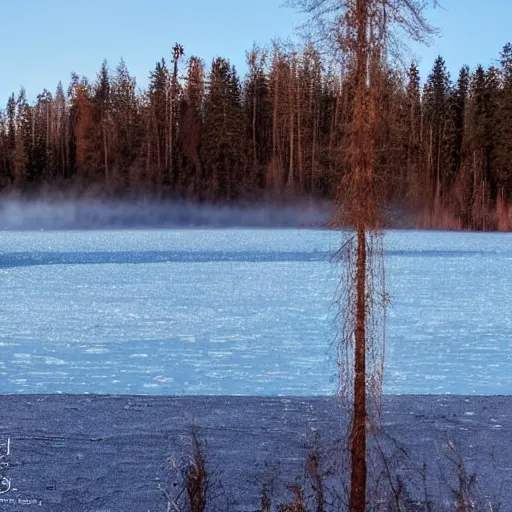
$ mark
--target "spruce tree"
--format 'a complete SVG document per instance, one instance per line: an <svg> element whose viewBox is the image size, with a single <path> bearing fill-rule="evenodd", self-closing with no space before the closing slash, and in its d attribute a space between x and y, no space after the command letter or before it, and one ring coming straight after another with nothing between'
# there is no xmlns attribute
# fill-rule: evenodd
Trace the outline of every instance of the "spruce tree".
<svg viewBox="0 0 512 512"><path fill-rule="evenodd" d="M55 164L54 157L54 149L52 129L53 98L50 92L45 89L42 93L37 96L37 101L35 106L32 110L33 114L33 133L31 175L31 181L37 182L48 181L51 179Z"/></svg>
<svg viewBox="0 0 512 512"><path fill-rule="evenodd" d="M168 89L168 113L169 117L168 124L168 153L169 151L168 159L169 165L168 176L172 189L175 190L178 174L176 167L176 135L178 130L177 119L177 113L179 102L180 87L178 81L178 66L180 58L182 58L184 54L183 46L176 42L172 50L172 56L173 70Z"/></svg>
<svg viewBox="0 0 512 512"><path fill-rule="evenodd" d="M167 93L169 81L169 71L163 58L156 65L154 70L150 73L148 93L150 107L150 124L152 135L150 139L150 167L156 169L156 172L152 173L154 182L158 188L163 186L165 171L168 167L168 97Z"/></svg>
<svg viewBox="0 0 512 512"><path fill-rule="evenodd" d="M180 181L179 186L182 194L189 197L203 198L205 193L203 179L203 165L201 161L200 152L203 128L203 107L205 90L204 69L204 64L202 60L194 56L189 59L184 91L180 110L179 131L178 135L180 152L179 164L180 170Z"/></svg>
<svg viewBox="0 0 512 512"><path fill-rule="evenodd" d="M94 95L95 115L96 121L99 125L101 129L101 151L103 155L101 167L103 168L104 183L108 186L110 178L109 169L109 152L112 128L111 115L111 90L110 75L106 59L104 60L96 80Z"/></svg>
<svg viewBox="0 0 512 512"><path fill-rule="evenodd" d="M248 178L248 184L250 191L263 190L265 186L265 175L264 170L269 164L271 156L271 103L266 68L267 52L255 46L247 54L248 73L245 80L243 97L245 122L246 126L245 134L249 143L249 151L252 170Z"/></svg>
<svg viewBox="0 0 512 512"><path fill-rule="evenodd" d="M141 125L136 96L136 83L135 78L131 76L125 62L121 59L112 80L112 116L115 129L114 148L114 160L113 173L116 184L123 191L130 181L130 172L138 154L141 141L139 130Z"/></svg>
<svg viewBox="0 0 512 512"><path fill-rule="evenodd" d="M205 99L204 116L204 135L202 147L202 157L205 164L205 169L210 187L211 198L225 200L233 199L242 191L246 182L246 155L244 138L239 135L244 132L244 119L241 98L241 86L235 69L226 59L218 58L212 62L207 91Z"/></svg>
<svg viewBox="0 0 512 512"><path fill-rule="evenodd" d="M16 116L15 145L13 158L14 176L15 185L22 186L32 177L31 158L31 151L33 147L33 113L27 101L25 89L21 88L16 101Z"/></svg>
<svg viewBox="0 0 512 512"><path fill-rule="evenodd" d="M0 189L8 185L9 181L9 175L10 159L8 145L8 124L7 117L6 113L2 110L0 110Z"/></svg>
<svg viewBox="0 0 512 512"><path fill-rule="evenodd" d="M425 176L425 167L423 159L422 145L423 139L422 106L421 101L420 78L418 67L416 63L412 63L407 74L406 97L406 110L405 114L407 119L405 124L406 128L406 155L407 160L406 167L406 185L408 203L416 206L423 200L422 195L429 178Z"/></svg>
<svg viewBox="0 0 512 512"><path fill-rule="evenodd" d="M507 43L504 47L500 55L500 59L502 80L502 88L499 99L499 113L497 116L497 133L496 158L495 162L496 166L495 172L496 176L496 195L501 194L506 201L512 201L512 44Z"/></svg>
<svg viewBox="0 0 512 512"><path fill-rule="evenodd" d="M468 66L463 66L460 71L456 85L451 92L448 101L449 110L444 145L444 160L445 164L444 181L444 187L447 189L451 187L461 169L463 141L465 125L465 119L469 86L470 75Z"/></svg>
<svg viewBox="0 0 512 512"><path fill-rule="evenodd" d="M8 160L7 165L8 178L9 182L13 182L15 178L15 172L14 163L16 143L16 102L14 92L9 98L7 104L7 156Z"/></svg>
<svg viewBox="0 0 512 512"><path fill-rule="evenodd" d="M426 126L425 141L427 148L427 163L429 171L430 193L434 203L434 218L438 214L445 177L445 168L443 158L443 147L446 134L448 115L448 100L450 92L450 78L443 58L439 55L435 61L431 73L428 77L424 89L423 100Z"/></svg>

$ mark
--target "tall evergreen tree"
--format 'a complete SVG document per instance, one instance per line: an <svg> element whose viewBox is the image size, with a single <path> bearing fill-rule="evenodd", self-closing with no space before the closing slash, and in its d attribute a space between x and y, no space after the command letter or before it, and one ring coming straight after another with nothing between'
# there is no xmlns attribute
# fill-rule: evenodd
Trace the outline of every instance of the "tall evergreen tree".
<svg viewBox="0 0 512 512"><path fill-rule="evenodd" d="M499 99L499 114L497 117L497 125L496 166L496 195L500 194L508 201L512 201L512 43L507 43L504 47L500 55L502 82L502 88Z"/></svg>
<svg viewBox="0 0 512 512"><path fill-rule="evenodd" d="M465 128L465 120L470 77L469 67L463 66L460 71L456 86L452 90L448 100L448 104L449 108L445 140L445 151L444 160L445 164L444 179L444 186L447 188L452 185L461 169L462 160L463 140Z"/></svg>
<svg viewBox="0 0 512 512"><path fill-rule="evenodd" d="M55 92L54 107L55 141L56 147L56 153L55 160L56 164L55 175L57 180L64 180L70 177L70 154L69 113L67 107L66 98L62 84L60 81Z"/></svg>
<svg viewBox="0 0 512 512"><path fill-rule="evenodd" d="M424 117L426 125L427 163L429 171L430 189L432 195L435 199L435 209L439 208L442 190L445 179L444 171L443 150L446 134L448 115L448 100L451 88L449 75L447 71L444 59L440 55L435 60L431 74L428 77L424 89L423 101L425 110Z"/></svg>
<svg viewBox="0 0 512 512"><path fill-rule="evenodd" d="M423 117L421 101L420 76L418 68L416 64L412 63L408 71L407 77L406 94L406 109L405 113L406 119L406 152L406 192L409 204L418 204L422 199L422 195L429 178L425 176L425 168L423 158Z"/></svg>
<svg viewBox="0 0 512 512"><path fill-rule="evenodd" d="M150 123L152 134L149 153L150 166L156 170L153 174L155 184L161 187L164 181L165 170L168 168L168 117L167 115L169 107L168 96L169 72L164 59L156 63L154 70L150 73L148 94L149 98L151 123Z"/></svg>
<svg viewBox="0 0 512 512"><path fill-rule="evenodd" d="M186 82L180 110L179 133L179 156L180 178L178 184L178 189L183 195L202 198L205 192L203 184L203 168L200 155L203 126L203 106L205 90L204 67L203 61L196 57L191 57L188 62Z"/></svg>
<svg viewBox="0 0 512 512"><path fill-rule="evenodd" d="M131 169L140 151L141 141L140 129L142 125L139 113L136 95L136 83L135 78L131 76L123 59L117 65L116 72L112 79L112 116L115 129L115 134L113 143L114 151L113 175L117 187L124 189L129 185L131 179L138 180L130 173L138 169Z"/></svg>
<svg viewBox="0 0 512 512"><path fill-rule="evenodd" d="M31 173L32 181L38 182L50 180L55 165L54 156L54 149L52 133L53 97L49 91L45 90L37 98L37 102L35 106L32 110L33 114L33 137L31 167Z"/></svg>
<svg viewBox="0 0 512 512"><path fill-rule="evenodd" d="M10 166L9 142L8 135L8 122L6 113L2 110L0 110L0 189L7 186L9 184Z"/></svg>
<svg viewBox="0 0 512 512"><path fill-rule="evenodd" d="M16 146L16 101L13 93L9 98L7 104L7 157L8 161L6 170L8 174L7 179L10 184L15 180L15 169L14 165Z"/></svg>
<svg viewBox="0 0 512 512"><path fill-rule="evenodd" d="M245 184L245 163L244 138L239 135L244 132L244 121L241 100L241 86L235 68L231 66L227 60L218 57L212 63L207 91L205 99L204 116L205 125L202 156L206 164L207 179L210 184L211 197L223 200L232 199L242 192Z"/></svg>
<svg viewBox="0 0 512 512"><path fill-rule="evenodd" d="M14 178L15 185L22 185L31 180L31 152L34 140L33 133L33 117L32 112L27 100L25 89L21 88L16 101L16 115L15 146L13 158Z"/></svg>
<svg viewBox="0 0 512 512"><path fill-rule="evenodd" d="M111 113L111 81L107 61L104 60L96 79L94 95L95 117L96 123L100 125L101 133L102 163L104 179L105 184L108 185L110 180L109 169L109 149L111 145L112 124Z"/></svg>
<svg viewBox="0 0 512 512"><path fill-rule="evenodd" d="M246 124L246 138L250 140L249 149L250 159L252 168L248 182L251 191L264 189L266 176L264 171L269 163L271 156L271 107L266 69L267 52L255 46L247 54L248 74L246 78L244 90L244 105Z"/></svg>
<svg viewBox="0 0 512 512"><path fill-rule="evenodd" d="M180 89L178 79L178 66L180 58L184 56L184 50L182 45L176 43L173 48L172 55L173 70L167 92L168 96L169 119L168 124L168 132L169 136L168 147L169 154L168 156L169 168L168 172L169 176L169 182L174 190L178 177L178 171L176 168L176 151L177 147L176 143L178 130L177 117Z"/></svg>
<svg viewBox="0 0 512 512"><path fill-rule="evenodd" d="M97 161L97 154L95 144L95 135L97 132L94 122L94 106L91 87L87 78L83 77L81 79L73 72L68 90L68 95L70 103L70 121L71 125L70 136L70 151L72 154L72 173L83 187L96 182L97 178L95 171L95 161Z"/></svg>

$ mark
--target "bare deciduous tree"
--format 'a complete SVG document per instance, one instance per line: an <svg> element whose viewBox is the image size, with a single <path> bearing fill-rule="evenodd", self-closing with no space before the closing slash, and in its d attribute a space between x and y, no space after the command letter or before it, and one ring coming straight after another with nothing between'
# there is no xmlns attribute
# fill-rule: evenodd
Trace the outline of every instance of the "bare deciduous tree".
<svg viewBox="0 0 512 512"><path fill-rule="evenodd" d="M385 302L382 257L382 244L378 177L376 173L375 135L380 87L380 69L389 58L399 56L403 34L416 41L423 41L433 33L423 14L427 2L423 0L290 0L288 4L308 14L313 22L311 35L322 41L335 55L343 57L353 92L347 140L342 163L344 170L338 193L338 219L355 231L343 246L342 254L346 256L346 278L343 283L342 317L342 328L340 334L340 381L342 393L352 398L352 423L350 437L351 470L349 508L350 512L364 512L366 505L367 466L366 461L368 421L367 391L370 386L380 395L383 364L383 330L377 330Z"/></svg>

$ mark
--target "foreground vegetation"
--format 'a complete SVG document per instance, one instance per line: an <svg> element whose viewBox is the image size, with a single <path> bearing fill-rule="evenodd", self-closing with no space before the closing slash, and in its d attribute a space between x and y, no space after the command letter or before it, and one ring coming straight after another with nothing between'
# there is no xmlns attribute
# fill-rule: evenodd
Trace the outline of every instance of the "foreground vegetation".
<svg viewBox="0 0 512 512"><path fill-rule="evenodd" d="M370 464L371 474L365 510L374 512L497 512L502 509L499 494L482 488L477 474L467 470L465 462L453 444L449 442L445 444L444 459L438 468L432 468L418 460L406 448L381 432L372 436ZM345 439L330 447L321 446L318 435L306 458L302 475L283 474L277 466L267 465L268 471L261 482L260 512L341 512L349 509L347 460L342 453L349 450ZM212 468L208 456L206 442L197 429L192 428L188 452L178 460L171 456L171 470L168 485L162 488L168 512L236 511L236 489L222 481L222 467Z"/></svg>

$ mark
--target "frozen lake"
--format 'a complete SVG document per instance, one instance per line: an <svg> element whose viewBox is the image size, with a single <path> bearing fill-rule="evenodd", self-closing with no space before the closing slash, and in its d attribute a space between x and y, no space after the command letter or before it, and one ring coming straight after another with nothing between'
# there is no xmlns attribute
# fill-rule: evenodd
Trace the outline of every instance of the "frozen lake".
<svg viewBox="0 0 512 512"><path fill-rule="evenodd" d="M177 230L1 232L0 254L0 393L59 393L314 395L333 394L336 384L335 350L330 347L335 331L333 301L339 268L329 260L341 239L340 233L319 230L267 229ZM512 394L512 234L394 231L385 235L388 286L392 301L388 311L385 392L404 394Z"/></svg>

